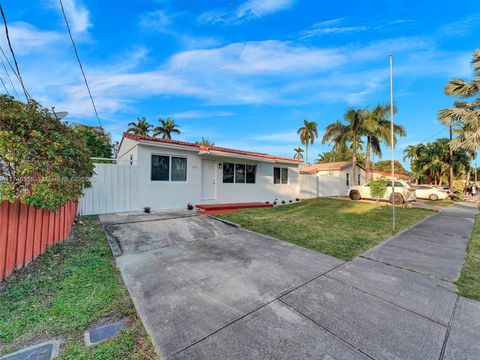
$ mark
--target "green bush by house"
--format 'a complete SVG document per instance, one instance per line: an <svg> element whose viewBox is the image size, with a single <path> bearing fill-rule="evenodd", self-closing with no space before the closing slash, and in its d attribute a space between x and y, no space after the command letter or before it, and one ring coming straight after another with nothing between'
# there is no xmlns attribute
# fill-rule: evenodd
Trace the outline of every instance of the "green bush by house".
<svg viewBox="0 0 480 360"><path fill-rule="evenodd" d="M38 103L32 100L25 104L3 94L0 98L0 201L19 202L39 208L54 209L69 201L76 201L81 194L84 188L90 185L90 178L93 173L93 165L90 159L90 152L83 138L79 136L67 125L56 118L52 112L44 108Z"/></svg>

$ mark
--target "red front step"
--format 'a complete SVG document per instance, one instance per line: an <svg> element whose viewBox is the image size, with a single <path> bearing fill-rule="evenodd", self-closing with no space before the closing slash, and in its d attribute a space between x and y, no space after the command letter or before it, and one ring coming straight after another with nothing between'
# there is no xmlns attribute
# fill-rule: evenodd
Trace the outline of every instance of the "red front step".
<svg viewBox="0 0 480 360"><path fill-rule="evenodd" d="M249 202L245 203L239 203L217 204L200 204L195 206L202 211L209 211L207 212L214 211L235 210L249 208L266 208L273 207L273 205L265 203L257 202Z"/></svg>

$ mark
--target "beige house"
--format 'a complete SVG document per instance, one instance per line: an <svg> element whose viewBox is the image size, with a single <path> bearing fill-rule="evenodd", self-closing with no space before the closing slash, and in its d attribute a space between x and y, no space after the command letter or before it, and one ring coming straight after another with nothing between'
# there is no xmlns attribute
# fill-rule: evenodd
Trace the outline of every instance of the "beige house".
<svg viewBox="0 0 480 360"><path fill-rule="evenodd" d="M348 188L351 186L365 183L365 168L357 163L356 176L355 182L353 178L353 169L351 161L343 161L341 162L337 162L316 164L300 167L300 175L311 176L316 176L317 180L318 196L346 196L348 192Z"/></svg>

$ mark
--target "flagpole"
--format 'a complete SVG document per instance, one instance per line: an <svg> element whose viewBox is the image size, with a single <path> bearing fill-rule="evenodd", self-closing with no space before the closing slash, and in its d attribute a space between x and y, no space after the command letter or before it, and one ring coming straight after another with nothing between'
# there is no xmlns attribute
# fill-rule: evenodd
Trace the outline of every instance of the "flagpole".
<svg viewBox="0 0 480 360"><path fill-rule="evenodd" d="M391 177L392 199L392 228L394 232L396 228L395 200L395 195L394 166L394 162L395 158L394 153L394 115L393 92L393 55L389 55L390 65L390 107L391 125L390 129L391 133L390 135L391 149Z"/></svg>

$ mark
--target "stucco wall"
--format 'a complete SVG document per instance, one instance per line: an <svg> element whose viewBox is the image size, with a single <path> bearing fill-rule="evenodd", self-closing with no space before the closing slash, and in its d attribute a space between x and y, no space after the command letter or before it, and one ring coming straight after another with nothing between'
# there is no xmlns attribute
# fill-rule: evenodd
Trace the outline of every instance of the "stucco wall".
<svg viewBox="0 0 480 360"><path fill-rule="evenodd" d="M153 209L176 209L185 208L188 203L194 204L207 203L225 203L258 201L293 200L298 196L298 166L289 164L266 163L240 159L206 156L199 156L196 151L182 150L150 145L138 144L138 164L139 207L149 206ZM187 182L151 181L151 154L187 157ZM218 163L231 162L257 165L256 184L240 184L236 183L228 184L223 184L223 172ZM216 200L202 201L201 197L202 181L202 158L215 160L216 170ZM289 184L273 184L273 166L289 168Z"/></svg>

